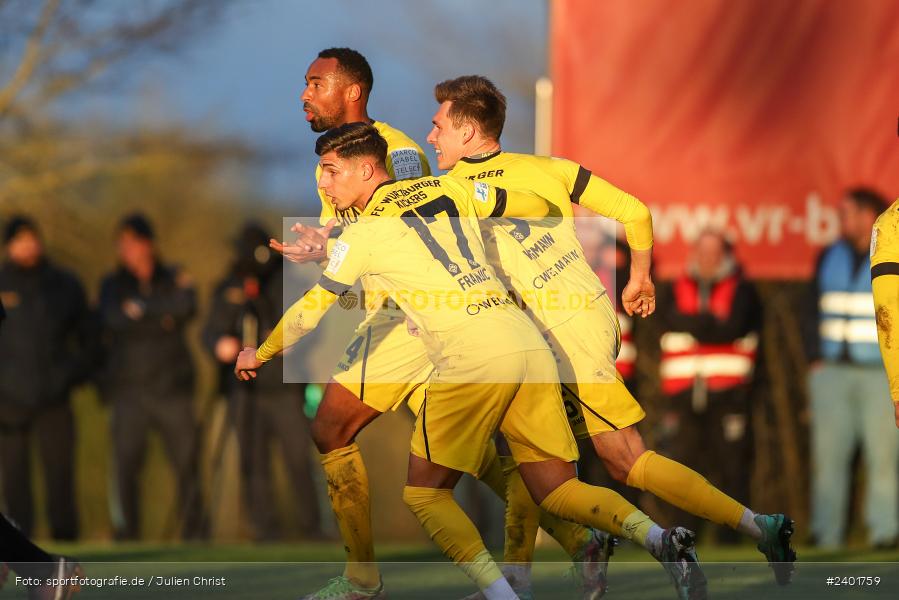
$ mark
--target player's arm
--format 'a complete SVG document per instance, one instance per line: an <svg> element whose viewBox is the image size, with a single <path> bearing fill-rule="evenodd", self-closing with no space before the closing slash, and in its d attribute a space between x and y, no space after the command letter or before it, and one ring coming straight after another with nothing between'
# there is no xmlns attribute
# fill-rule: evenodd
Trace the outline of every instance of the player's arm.
<svg viewBox="0 0 899 600"><path fill-rule="evenodd" d="M598 214L616 220L624 225L627 242L631 250L631 267L630 278L622 293L622 306L629 315L638 314L645 317L653 313L655 309L655 289L651 279L651 261L653 241L653 234L651 213L644 203L635 197L594 175L588 170L574 162L558 159L555 163L566 175L571 202L582 206Z"/></svg>
<svg viewBox="0 0 899 600"><path fill-rule="evenodd" d="M467 187L473 201L472 204L478 217L485 218L496 218L500 217L540 219L551 215L555 207L546 199L532 192L524 190L509 190L487 184L483 182L466 182L462 184Z"/></svg>
<svg viewBox="0 0 899 600"><path fill-rule="evenodd" d="M288 309L271 333L255 353L256 359L261 363L267 362L286 349L297 343L301 338L313 330L338 298L338 294L322 285L323 281L319 281L316 285Z"/></svg>
<svg viewBox="0 0 899 600"><path fill-rule="evenodd" d="M872 243L871 272L873 293L879 345L889 381L891 397L893 401L896 424L899 428L899 240L892 234L893 226L882 226L883 221L897 218L892 207L888 212L881 216L875 225Z"/></svg>
<svg viewBox="0 0 899 600"><path fill-rule="evenodd" d="M363 273L367 266L368 254L358 237L347 231L335 244L328 264L318 283L299 300L289 308L268 337L258 349L247 347L238 356L235 373L239 380L248 380L256 376L255 371L282 351L297 343L301 338L313 330L337 299L348 290ZM350 253L350 240L355 240L356 250Z"/></svg>
<svg viewBox="0 0 899 600"><path fill-rule="evenodd" d="M570 198L572 203L577 204L603 216L616 220L624 225L628 244L632 250L650 250L653 245L653 234L651 213L645 204L635 197L594 175L587 169L570 161L560 161L567 172Z"/></svg>

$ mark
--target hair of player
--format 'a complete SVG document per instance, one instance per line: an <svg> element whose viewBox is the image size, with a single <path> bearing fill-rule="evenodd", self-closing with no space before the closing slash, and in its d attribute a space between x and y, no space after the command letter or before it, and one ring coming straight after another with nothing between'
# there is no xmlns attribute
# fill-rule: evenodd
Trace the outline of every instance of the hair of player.
<svg viewBox="0 0 899 600"><path fill-rule="evenodd" d="M435 88L435 97L438 103L451 102L448 114L455 126L459 127L466 122L473 124L485 138L498 140L503 130L506 111L506 98L498 88L487 78L479 75L468 75L440 82Z"/></svg>
<svg viewBox="0 0 899 600"><path fill-rule="evenodd" d="M373 86L373 74L370 65L364 56L356 50L344 47L330 48L319 51L318 58L333 58L337 60L339 71L350 78L353 83L358 83L362 88L365 95L370 94Z"/></svg>
<svg viewBox="0 0 899 600"><path fill-rule="evenodd" d="M317 139L315 149L317 155L322 156L333 151L341 158L373 157L377 159L378 164L385 165L387 150L387 143L374 126L367 123L356 122L346 124L329 130Z"/></svg>
<svg viewBox="0 0 899 600"><path fill-rule="evenodd" d="M883 212L888 206L886 199L879 193L871 188L863 187L856 187L848 190L845 195L859 210L867 210L877 215Z"/></svg>

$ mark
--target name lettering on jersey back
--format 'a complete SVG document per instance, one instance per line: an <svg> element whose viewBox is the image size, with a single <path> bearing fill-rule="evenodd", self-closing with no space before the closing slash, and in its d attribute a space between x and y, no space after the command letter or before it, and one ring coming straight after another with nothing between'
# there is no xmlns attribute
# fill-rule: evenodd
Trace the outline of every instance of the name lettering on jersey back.
<svg viewBox="0 0 899 600"><path fill-rule="evenodd" d="M533 245L523 248L523 254L531 260L535 260L544 252L555 244L555 240L550 233L546 233L535 241Z"/></svg>
<svg viewBox="0 0 899 600"><path fill-rule="evenodd" d="M483 267L457 278L456 280L462 290L468 289L475 285L488 281L492 279L488 273L486 267Z"/></svg>
<svg viewBox="0 0 899 600"><path fill-rule="evenodd" d="M557 276L568 266L579 260L580 255L577 249L574 249L564 255L552 265L538 276L533 279L533 286L538 289L544 287L544 283Z"/></svg>
<svg viewBox="0 0 899 600"><path fill-rule="evenodd" d="M493 177L503 177L504 169L495 169L486 171L473 175L466 176L470 180L483 179Z"/></svg>

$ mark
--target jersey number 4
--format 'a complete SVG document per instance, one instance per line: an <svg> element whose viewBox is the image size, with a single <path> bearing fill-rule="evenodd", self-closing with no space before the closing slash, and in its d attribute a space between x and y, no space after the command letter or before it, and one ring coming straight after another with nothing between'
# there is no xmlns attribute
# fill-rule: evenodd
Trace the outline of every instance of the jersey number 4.
<svg viewBox="0 0 899 600"><path fill-rule="evenodd" d="M449 197L442 195L414 209L410 209L401 215L402 220L415 231L422 240L434 258L440 262L451 275L458 275L461 270L458 263L453 260L445 249L437 242L428 226L437 221L436 215L446 213L449 218L450 224L455 237L459 253L467 262L470 270L476 269L480 267L479 263L475 260L468 241L463 232L459 218L459 213L455 204Z"/></svg>

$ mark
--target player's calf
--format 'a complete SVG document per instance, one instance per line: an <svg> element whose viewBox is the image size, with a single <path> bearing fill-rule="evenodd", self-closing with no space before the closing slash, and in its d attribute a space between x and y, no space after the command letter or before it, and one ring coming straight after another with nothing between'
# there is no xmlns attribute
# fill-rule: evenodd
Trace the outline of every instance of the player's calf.
<svg viewBox="0 0 899 600"><path fill-rule="evenodd" d="M602 461L608 472L613 479L621 483L627 484L629 475L639 457L647 451L642 437L634 425L622 429L600 433L590 437L597 455Z"/></svg>

